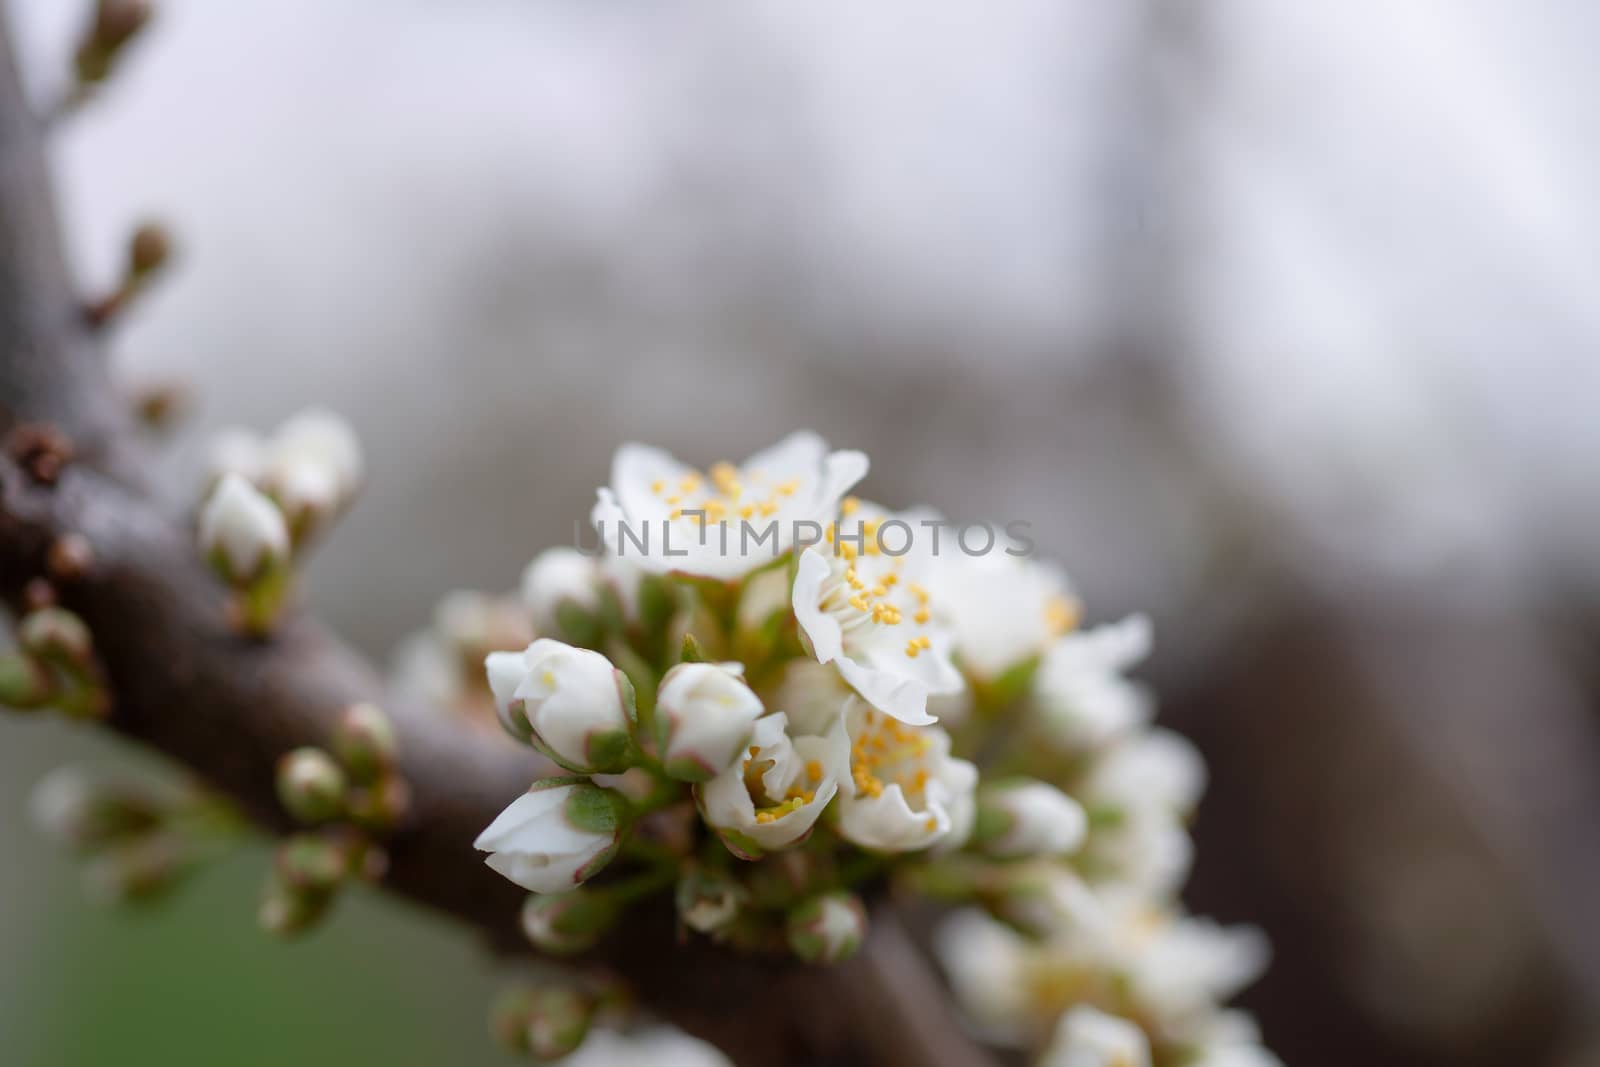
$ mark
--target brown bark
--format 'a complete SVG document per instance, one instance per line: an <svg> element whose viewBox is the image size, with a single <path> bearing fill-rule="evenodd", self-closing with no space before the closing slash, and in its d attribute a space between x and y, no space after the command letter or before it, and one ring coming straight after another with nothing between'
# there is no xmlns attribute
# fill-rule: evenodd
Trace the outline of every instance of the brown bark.
<svg viewBox="0 0 1600 1067"><path fill-rule="evenodd" d="M516 914L522 892L485 868L470 844L480 829L529 783L530 755L505 739L460 727L425 710L386 699L373 669L312 619L295 616L269 642L242 639L226 623L224 592L198 559L189 520L168 515L144 485L138 445L67 270L52 202L41 127L24 98L12 51L0 26L0 433L12 438L21 426L48 426L70 441L74 456L53 484L40 484L12 457L0 459L0 594L16 605L29 581L47 574L50 545L69 532L87 540L93 559L81 574L56 579L58 594L90 626L114 701L108 725L187 764L270 830L287 827L273 791L275 761L293 746L326 743L335 713L352 701L378 700L394 719L414 803L412 815L392 839L387 887L471 925L502 950L517 951ZM982 1064L988 1057L960 1031L936 977L893 916L881 909L863 957L843 967L812 969L751 960L706 947L677 945L667 903L657 900L608 943L604 962L631 982L645 1005L725 1048L741 1063Z"/></svg>

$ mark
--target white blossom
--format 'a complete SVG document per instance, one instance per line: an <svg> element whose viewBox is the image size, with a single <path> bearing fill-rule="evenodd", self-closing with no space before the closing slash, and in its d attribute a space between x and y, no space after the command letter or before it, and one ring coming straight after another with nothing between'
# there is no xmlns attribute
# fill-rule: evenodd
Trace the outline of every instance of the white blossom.
<svg viewBox="0 0 1600 1067"><path fill-rule="evenodd" d="M655 712L658 755L667 773L681 780L704 781L729 769L744 753L757 719L765 713L761 701L742 679L743 666L737 663L682 663L671 668L663 678L658 691Z"/></svg>
<svg viewBox="0 0 1600 1067"><path fill-rule="evenodd" d="M1176 1036L1186 1048L1193 1050L1189 1063L1196 1067L1283 1067L1282 1061L1262 1046L1259 1028L1252 1017L1243 1011L1229 1010L1206 1017L1198 1026L1186 1028Z"/></svg>
<svg viewBox="0 0 1600 1067"><path fill-rule="evenodd" d="M770 694L769 704L774 707L783 709L787 716L789 733L793 736L825 735L838 722L842 705L852 691L844 682L834 667L807 657L788 660Z"/></svg>
<svg viewBox="0 0 1600 1067"><path fill-rule="evenodd" d="M553 778L534 783L529 791L512 802L475 840L475 848L491 853L486 861L491 868L522 887L537 893L554 893L569 890L600 870L616 854L625 828L627 802L621 795L579 778Z"/></svg>
<svg viewBox="0 0 1600 1067"><path fill-rule="evenodd" d="M1034 694L1038 717L1048 736L1064 748L1075 749L1096 748L1148 721L1152 712L1150 695L1123 673L1147 655L1151 644L1150 624L1144 616L1135 615L1116 623L1103 625L1087 631L1071 633L1054 642L1045 653L1034 682Z"/></svg>
<svg viewBox="0 0 1600 1067"><path fill-rule="evenodd" d="M566 768L582 772L622 770L627 764L635 712L633 689L626 676L601 654L541 637L520 653L498 651L485 658L488 681L503 725L511 734L529 742Z"/></svg>
<svg viewBox="0 0 1600 1067"><path fill-rule="evenodd" d="M1192 813L1206 787L1206 770L1202 757L1188 740L1170 730L1153 729L1137 733L1114 745L1097 758L1082 791L1085 801L1097 809L1108 808L1123 812L1150 805L1181 816Z"/></svg>
<svg viewBox="0 0 1600 1067"><path fill-rule="evenodd" d="M868 458L856 451L830 451L817 435L802 431L748 458L742 464L716 463L705 474L686 466L660 449L637 444L622 445L614 458L610 486L601 488L592 516L607 549L656 573L678 573L724 580L735 580L793 549L799 524L819 532L836 518L842 497L868 472ZM642 551L626 534L649 541ZM748 522L755 532L745 537L741 523Z"/></svg>
<svg viewBox="0 0 1600 1067"><path fill-rule="evenodd" d="M1069 1010L1061 1017L1051 1043L1040 1060L1039 1067L1151 1067L1151 1054L1148 1039L1139 1026L1130 1020L1107 1014L1087 1005L1080 1005Z"/></svg>
<svg viewBox="0 0 1600 1067"><path fill-rule="evenodd" d="M1079 857L1093 882L1124 887L1152 899L1167 899L1175 896L1187 877L1193 861L1193 843L1185 827L1174 814L1153 805L1143 805L1120 811L1096 825Z"/></svg>
<svg viewBox="0 0 1600 1067"><path fill-rule="evenodd" d="M1010 555L1001 548L975 556L962 551L951 534L941 544L931 582L937 598L937 612L951 629L954 650L964 672L988 680L1044 651L1053 641L1076 628L1080 608L1063 571L1052 563Z"/></svg>
<svg viewBox="0 0 1600 1067"><path fill-rule="evenodd" d="M925 578L930 557L915 537L922 513L889 514L868 506L840 521L845 534L853 521L865 547L860 550L842 534L833 546L813 546L800 555L792 595L795 617L815 659L835 665L844 680L872 705L907 724L924 725L936 721L926 710L930 695L958 693L964 684L951 659L949 638L938 617ZM879 533L888 522L903 522L912 533L904 555L889 554L902 546L899 533L889 546L880 545Z"/></svg>
<svg viewBox="0 0 1600 1067"><path fill-rule="evenodd" d="M518 599L469 590L453 590L435 606L431 626L408 637L396 649L389 678L393 688L430 707L459 712L476 721L494 722L494 701L485 677L484 660L491 653L525 648L534 637L526 613Z"/></svg>
<svg viewBox="0 0 1600 1067"><path fill-rule="evenodd" d="M337 499L343 503L354 496L363 481L365 466L359 439L347 421L335 413L320 409L308 409L293 416L280 426L267 444L267 478L272 481L290 477L290 471L313 469L324 472L334 486Z"/></svg>
<svg viewBox="0 0 1600 1067"><path fill-rule="evenodd" d="M1264 972L1270 953L1265 938L1258 929L1246 926L1224 927L1211 920L1177 915L1152 920L1148 911L1135 904L1120 922L1121 952L1132 995L1154 1018L1175 1022L1206 1016L1214 1006L1232 997Z"/></svg>
<svg viewBox="0 0 1600 1067"><path fill-rule="evenodd" d="M202 552L230 582L239 585L249 584L272 568L283 565L289 557L289 533L283 514L274 503L237 474L226 474L217 485L202 508L199 520L199 542Z"/></svg>
<svg viewBox="0 0 1600 1067"><path fill-rule="evenodd" d="M591 1031L579 1049L561 1061L563 1067L733 1067L732 1061L713 1046L666 1025L654 1025L623 1033L603 1028Z"/></svg>
<svg viewBox="0 0 1600 1067"><path fill-rule="evenodd" d="M757 720L746 755L716 777L696 787L696 797L705 820L735 854L748 859L798 843L809 834L824 809L839 791L849 769L848 743L842 721L828 736L791 738L787 732L787 717L780 711Z"/></svg>
<svg viewBox="0 0 1600 1067"><path fill-rule="evenodd" d="M959 846L972 828L966 817L979 776L975 765L950 755L950 735L936 726L910 727L857 700L851 700L842 718L849 742L850 773L841 788L838 828L843 837L865 849L888 852L914 851L942 843Z"/></svg>
<svg viewBox="0 0 1600 1067"><path fill-rule="evenodd" d="M1055 787L1035 780L1013 780L986 787L979 796L978 825L981 846L986 853L1003 858L1048 855L1064 855L1074 851L1082 844L1087 832L1087 817L1079 803Z"/></svg>
<svg viewBox="0 0 1600 1067"><path fill-rule="evenodd" d="M602 577L597 559L570 547L555 547L540 553L524 570L520 586L522 600L531 616L532 622L540 634L561 633L560 613L563 607L569 606L585 613L592 613L599 607Z"/></svg>
<svg viewBox="0 0 1600 1067"><path fill-rule="evenodd" d="M1020 1044L1026 1039L1033 1010L1031 991L1026 978L1026 959L1030 949L1025 939L1014 930L974 909L964 909L951 914L936 929L933 946L970 1026L988 1041L999 1044Z"/></svg>

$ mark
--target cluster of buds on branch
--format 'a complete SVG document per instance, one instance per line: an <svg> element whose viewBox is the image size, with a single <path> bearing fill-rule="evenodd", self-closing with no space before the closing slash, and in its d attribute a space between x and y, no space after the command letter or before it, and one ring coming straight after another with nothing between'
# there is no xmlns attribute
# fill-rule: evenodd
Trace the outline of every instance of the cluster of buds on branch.
<svg viewBox="0 0 1600 1067"><path fill-rule="evenodd" d="M69 766L56 769L35 787L29 804L33 823L43 834L67 846L85 858L84 881L91 895L116 903L151 900L173 887L183 876L233 843L242 824L232 810L213 796L185 782L170 780L155 782L126 780L97 775L83 768Z"/></svg>
<svg viewBox="0 0 1600 1067"><path fill-rule="evenodd" d="M94 653L93 637L83 620L73 612L47 602L23 614L15 627L16 650L0 655L0 704L18 711L53 709L72 718L99 719L107 713L111 700Z"/></svg>
<svg viewBox="0 0 1600 1067"><path fill-rule="evenodd" d="M211 483L199 515L198 534L201 551L216 573L235 590L236 621L244 632L260 636L272 632L293 585L294 568L353 501L363 482L364 462L358 440L345 421L328 412L311 410L289 419L266 441L240 429L222 434L213 446Z"/></svg>
<svg viewBox="0 0 1600 1067"><path fill-rule="evenodd" d="M307 829L287 837L278 847L258 915L263 928L285 937L306 931L326 915L341 886L352 877L369 882L380 882L387 868L387 857L377 839L395 827L409 809L409 789L397 770L397 749L394 731L383 711L370 703L346 707L337 721L330 751L310 746L291 750L279 760L276 786L282 808Z"/></svg>
<svg viewBox="0 0 1600 1067"><path fill-rule="evenodd" d="M1025 553L939 548L940 516L924 509L893 511L848 495L868 471L867 458L799 433L743 462L696 470L651 447L624 445L592 514L600 549L553 548L532 561L516 594L456 596L430 632L409 643L398 677L455 710L486 692L504 731L548 760L552 771L509 805L476 839L491 868L529 891L522 930L543 951L570 956L594 948L636 900L670 898L683 931L738 949L828 964L849 957L868 935L864 896L885 883L961 906L941 932L940 948L970 1021L994 1042L1027 1046L1051 1066L1171 1062L1272 1064L1245 1017L1220 1006L1264 964L1265 947L1255 930L1226 930L1182 914L1176 898L1191 855L1185 824L1204 784L1204 764L1181 737L1151 727L1151 699L1124 673L1148 651L1149 624L1139 617L1080 631L1078 602L1062 571ZM481 683L463 666L470 653L484 653Z"/></svg>

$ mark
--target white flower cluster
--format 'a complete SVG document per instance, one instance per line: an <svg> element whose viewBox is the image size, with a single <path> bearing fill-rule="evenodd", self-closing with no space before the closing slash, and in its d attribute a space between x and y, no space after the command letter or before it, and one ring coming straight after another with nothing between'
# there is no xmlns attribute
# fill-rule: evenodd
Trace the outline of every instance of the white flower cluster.
<svg viewBox="0 0 1600 1067"><path fill-rule="evenodd" d="M212 445L209 487L198 518L199 548L214 570L239 592L239 621L246 630L262 633L270 629L282 604L292 573L291 566L352 502L364 478L364 463L358 439L343 418L325 411L310 409L291 418L266 440L244 429L225 430Z"/></svg>
<svg viewBox="0 0 1600 1067"><path fill-rule="evenodd" d="M1205 787L1206 771L1198 752L1176 733L1151 726L1151 699L1125 672L1149 652L1151 627L1141 616L1048 640L1019 682L1000 759L1013 768L1055 783L1088 813L1088 829L1081 847L1068 859L986 867L970 864L927 873L948 895L981 905L956 912L944 922L936 947L973 1025L995 1042L1040 1049L1043 1067L1122 1067L1174 1061L1216 1067L1270 1067L1280 1062L1262 1046L1253 1019L1221 1005L1264 970L1269 950L1255 928L1226 928L1184 914L1176 900L1193 856L1186 825Z"/></svg>
<svg viewBox="0 0 1600 1067"><path fill-rule="evenodd" d="M683 926L736 946L786 945L803 959L826 963L860 946L868 913L852 892L885 875L943 898L977 905L954 915L940 943L971 1018L995 1039L1033 1043L1052 1065L1138 1064L1190 1052L1201 1062L1255 1063L1247 1023L1217 1005L1259 970L1266 952L1258 934L1223 930L1179 914L1174 902L1191 854L1185 825L1204 785L1204 765L1181 737L1150 728L1150 699L1123 673L1148 651L1150 626L1140 617L1079 632L1079 605L1059 568L996 548L979 556L923 533L943 522L930 510L891 511L847 495L867 472L867 458L799 433L741 463L694 470L655 448L623 446L592 515L602 548L546 551L524 572L520 603L528 640L485 656L486 679L501 726L568 773L537 782L477 839L492 868L536 894L523 928L548 951L579 951L595 943L629 898L673 886ZM473 642L448 634L433 643L465 651ZM782 851L782 865L756 862Z"/></svg>

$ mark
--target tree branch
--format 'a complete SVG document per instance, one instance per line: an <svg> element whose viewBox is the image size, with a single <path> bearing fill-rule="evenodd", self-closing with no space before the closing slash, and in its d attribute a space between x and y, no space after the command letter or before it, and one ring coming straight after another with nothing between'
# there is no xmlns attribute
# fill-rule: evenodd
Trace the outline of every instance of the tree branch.
<svg viewBox="0 0 1600 1067"><path fill-rule="evenodd" d="M516 918L522 892L487 869L471 844L478 831L530 783L530 754L507 740L385 697L373 668L311 619L295 616L268 642L243 639L226 622L224 591L199 560L189 523L166 514L148 491L127 415L67 272L51 196L42 129L25 100L9 39L0 25L0 434L10 435L22 424L44 424L66 435L76 457L52 484L40 484L13 458L0 459L0 593L15 606L29 582L47 573L50 545L65 533L81 535L92 548L92 562L79 574L54 576L60 600L88 622L114 698L109 726L187 764L269 830L289 827L273 793L279 755L299 745L327 743L335 715L349 703L376 699L394 719L414 813L387 843L392 861L385 886L475 927L500 949L522 951ZM977 1065L990 1060L958 1027L942 988L895 918L883 910L861 959L836 969L810 969L735 956L702 944L678 945L668 904L658 899L611 939L601 954L651 1008L716 1043L742 1063L849 1063Z"/></svg>

